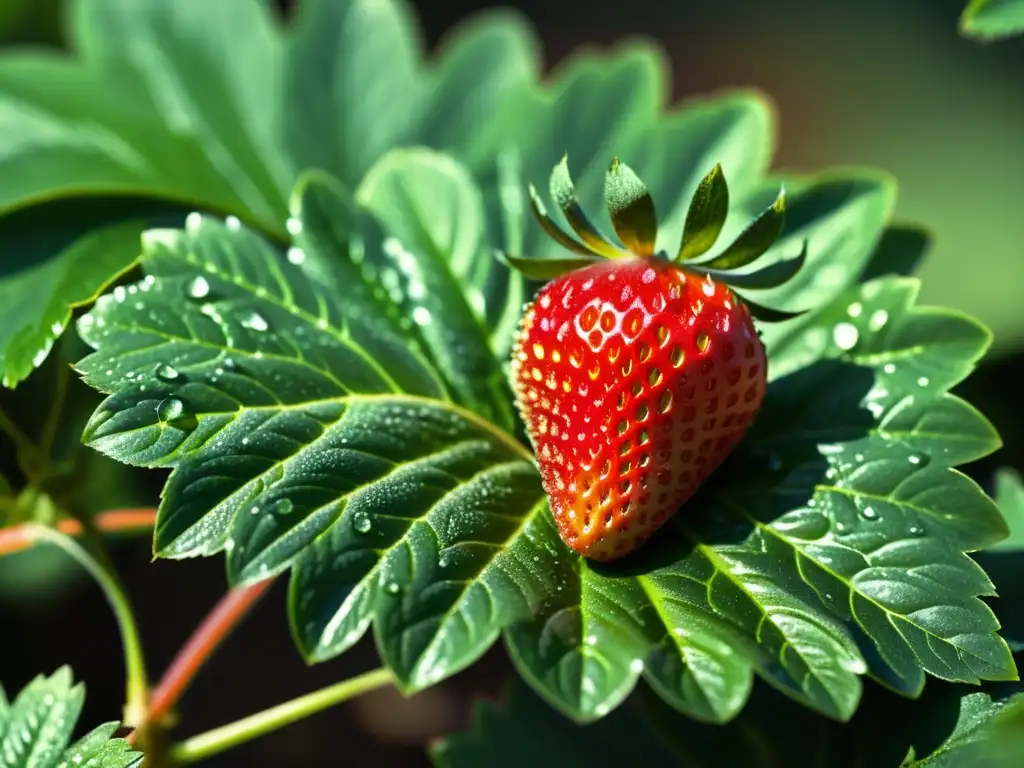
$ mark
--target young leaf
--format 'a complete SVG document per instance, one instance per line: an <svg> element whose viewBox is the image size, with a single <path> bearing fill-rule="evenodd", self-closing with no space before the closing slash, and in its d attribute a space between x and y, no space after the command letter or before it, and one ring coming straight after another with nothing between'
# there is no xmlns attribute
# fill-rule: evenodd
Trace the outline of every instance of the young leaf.
<svg viewBox="0 0 1024 768"><path fill-rule="evenodd" d="M781 191L769 207L762 212L722 253L702 265L710 269L729 270L750 264L761 256L775 243L782 231L785 215L785 193Z"/></svg>
<svg viewBox="0 0 1024 768"><path fill-rule="evenodd" d="M563 154L562 160L551 171L549 186L551 195L572 228L588 248L595 254L609 258L618 258L626 254L605 238L587 216L579 202L568 166L568 156Z"/></svg>
<svg viewBox="0 0 1024 768"><path fill-rule="evenodd" d="M605 200L616 233L629 250L638 255L648 256L654 254L657 235L657 220L653 198L636 174L626 165L614 159L606 175L605 190Z"/></svg>
<svg viewBox="0 0 1024 768"><path fill-rule="evenodd" d="M716 165L701 181L694 193L687 211L683 234L677 257L679 261L687 261L701 256L713 247L717 240L725 223L729 206L729 192L727 183L720 164Z"/></svg>
<svg viewBox="0 0 1024 768"><path fill-rule="evenodd" d="M142 753L134 752L125 740L111 738L118 726L116 722L100 725L69 747L69 742L84 701L84 688L81 684L73 685L70 668L63 667L49 677L37 676L10 703L0 685L0 750L5 766L38 766L42 768L80 766L91 768L134 768L142 763Z"/></svg>
<svg viewBox="0 0 1024 768"><path fill-rule="evenodd" d="M960 29L962 34L980 41L989 42L1002 39L1024 33L1024 0L971 0L960 18Z"/></svg>

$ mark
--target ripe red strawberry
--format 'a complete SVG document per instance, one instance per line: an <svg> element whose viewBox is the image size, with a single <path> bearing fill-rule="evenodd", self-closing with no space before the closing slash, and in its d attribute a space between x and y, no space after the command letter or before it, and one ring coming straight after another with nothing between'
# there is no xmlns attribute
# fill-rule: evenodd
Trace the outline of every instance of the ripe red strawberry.
<svg viewBox="0 0 1024 768"><path fill-rule="evenodd" d="M612 560L635 550L683 504L738 443L758 411L766 391L766 357L747 305L721 281L730 279L722 269L749 263L765 251L781 230L782 196L726 252L700 265L679 264L653 253L656 224L651 198L631 170L614 161L605 192L616 231L631 253L605 240L579 210L565 161L552 174L552 192L586 247L554 227L533 191L534 209L543 226L562 244L587 257L561 261L510 259L520 269L553 265L557 271L571 270L547 283L523 316L510 367L518 406L533 443L543 481L560 534L570 547L594 560ZM688 217L680 255L685 260L705 253L718 237L728 205L724 180L717 166L697 190ZM802 257L768 268L776 273L738 276L746 284L777 284L780 272L790 278L804 261Z"/></svg>

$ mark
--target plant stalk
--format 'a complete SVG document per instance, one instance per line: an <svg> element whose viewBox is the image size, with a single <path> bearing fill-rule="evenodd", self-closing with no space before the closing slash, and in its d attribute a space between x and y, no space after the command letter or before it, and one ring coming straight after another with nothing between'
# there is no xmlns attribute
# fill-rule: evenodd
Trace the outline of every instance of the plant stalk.
<svg viewBox="0 0 1024 768"><path fill-rule="evenodd" d="M101 533L122 533L151 528L155 525L156 510L152 508L113 510L97 514L93 520L94 528ZM33 523L27 523L0 529L0 556L14 553L30 548L41 539L35 530L40 526ZM80 520L65 518L55 523L54 527L56 531L66 536L79 537L85 532Z"/></svg>
<svg viewBox="0 0 1024 768"><path fill-rule="evenodd" d="M172 747L169 753L173 764L183 765L193 763L211 757L238 745L259 737L359 695L391 683L393 679L391 672L385 668L380 668L302 696L229 724L190 738Z"/></svg>
<svg viewBox="0 0 1024 768"><path fill-rule="evenodd" d="M51 543L61 548L87 570L103 591L115 615L121 636L126 670L126 702L124 714L125 723L130 725L144 716L148 695L148 684L141 642L130 602L117 576L109 566L105 566L73 537L54 528L36 524L27 524L22 528L27 528L31 539Z"/></svg>
<svg viewBox="0 0 1024 768"><path fill-rule="evenodd" d="M150 695L148 706L144 716L136 725L136 730L127 736L130 743L135 742L143 728L162 721L180 699L205 663L273 583L272 578L247 587L230 590L218 603L195 630L176 656Z"/></svg>

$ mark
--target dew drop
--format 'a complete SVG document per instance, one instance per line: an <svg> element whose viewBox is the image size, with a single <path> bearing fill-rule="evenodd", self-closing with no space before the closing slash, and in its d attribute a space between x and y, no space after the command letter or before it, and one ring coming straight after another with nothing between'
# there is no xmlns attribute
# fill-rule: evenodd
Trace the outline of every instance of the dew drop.
<svg viewBox="0 0 1024 768"><path fill-rule="evenodd" d="M185 412L185 406L183 401L175 397L171 397L163 400L157 405L157 415L161 422L171 422L184 416Z"/></svg>
<svg viewBox="0 0 1024 768"><path fill-rule="evenodd" d="M859 333L857 329L853 324L846 322L841 322L836 325L833 330L833 340L837 347L843 350L849 350L855 347L859 338Z"/></svg>
<svg viewBox="0 0 1024 768"><path fill-rule="evenodd" d="M917 379L917 384L922 387L927 387L930 382L929 378L922 376Z"/></svg>
<svg viewBox="0 0 1024 768"><path fill-rule="evenodd" d="M915 536L922 536L925 532L923 528L919 526L915 525L909 528L910 535Z"/></svg>
<svg viewBox="0 0 1024 768"><path fill-rule="evenodd" d="M915 455L910 455L908 458L909 463L914 464L912 465L917 465L921 464L922 460L921 456Z"/></svg>
<svg viewBox="0 0 1024 768"><path fill-rule="evenodd" d="M861 514L865 519L870 520L875 520L879 517L877 512L871 507L865 507L861 512Z"/></svg>
<svg viewBox="0 0 1024 768"><path fill-rule="evenodd" d="M289 498L281 498L275 502L272 508L273 513L279 515L287 515L293 512L294 508L294 504Z"/></svg>
<svg viewBox="0 0 1024 768"><path fill-rule="evenodd" d="M286 228L289 234L296 236L301 234L303 228L301 219L293 217L289 217L286 222Z"/></svg>
<svg viewBox="0 0 1024 768"><path fill-rule="evenodd" d="M415 323L420 326L427 326L431 321L431 313L427 308L420 306L417 307L412 310L412 318Z"/></svg>
<svg viewBox="0 0 1024 768"><path fill-rule="evenodd" d="M290 263L294 265L301 265L305 260L305 253L301 248L295 247L290 247L287 252L287 258Z"/></svg>
<svg viewBox="0 0 1024 768"><path fill-rule="evenodd" d="M888 315L887 311L883 309L877 310L870 316L868 326L873 331L879 331L888 321Z"/></svg>
<svg viewBox="0 0 1024 768"><path fill-rule="evenodd" d="M207 296L211 290L208 282L203 276L199 276L194 278L189 285L188 292L189 296L196 299L201 299Z"/></svg>
<svg viewBox="0 0 1024 768"><path fill-rule="evenodd" d="M391 581L387 584L385 588L388 594L394 595L398 595L401 589L400 585L396 582Z"/></svg>
<svg viewBox="0 0 1024 768"><path fill-rule="evenodd" d="M255 312L252 312L241 320L241 325L246 328L259 332L267 331L269 327L267 322L262 316Z"/></svg>
<svg viewBox="0 0 1024 768"><path fill-rule="evenodd" d="M352 524L354 530L359 533L368 533L372 527L372 523L370 519L367 515L361 515L354 517Z"/></svg>
<svg viewBox="0 0 1024 768"><path fill-rule="evenodd" d="M168 364L162 364L157 367L155 374L161 380L167 382L178 379L180 374L174 367Z"/></svg>
<svg viewBox="0 0 1024 768"><path fill-rule="evenodd" d="M848 313L850 317L854 318L858 317L862 314L863 310L863 305L859 302L854 302L849 305L848 309Z"/></svg>
<svg viewBox="0 0 1024 768"><path fill-rule="evenodd" d="M237 216L230 215L225 218L225 223L228 229L232 231L239 231L241 227L241 223Z"/></svg>
<svg viewBox="0 0 1024 768"><path fill-rule="evenodd" d="M896 372L896 367L894 363L888 363L884 365L883 370L886 374L892 374Z"/></svg>

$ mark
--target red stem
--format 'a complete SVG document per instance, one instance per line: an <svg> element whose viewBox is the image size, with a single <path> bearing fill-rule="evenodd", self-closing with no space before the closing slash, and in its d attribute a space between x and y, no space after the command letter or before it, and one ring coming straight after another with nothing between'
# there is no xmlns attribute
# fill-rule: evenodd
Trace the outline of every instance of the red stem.
<svg viewBox="0 0 1024 768"><path fill-rule="evenodd" d="M139 508L106 511L98 514L92 519L98 531L105 533L122 533L151 528L155 525L156 508ZM0 529L0 556L17 552L32 547L38 540L33 532L35 523ZM80 536L83 532L82 525L78 520L67 518L58 521L54 527L63 533L72 536Z"/></svg>
<svg viewBox="0 0 1024 768"><path fill-rule="evenodd" d="M180 699L202 666L272 584L272 578L250 586L229 591L204 619L178 653L151 694L148 708L142 720L127 738L130 743L134 742L143 727L163 720Z"/></svg>

